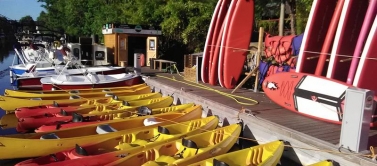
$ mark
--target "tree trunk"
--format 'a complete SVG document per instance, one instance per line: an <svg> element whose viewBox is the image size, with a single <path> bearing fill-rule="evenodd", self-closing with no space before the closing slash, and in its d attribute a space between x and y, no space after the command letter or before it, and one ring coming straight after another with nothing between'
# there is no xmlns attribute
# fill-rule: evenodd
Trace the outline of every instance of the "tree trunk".
<svg viewBox="0 0 377 166"><path fill-rule="evenodd" d="M295 35L296 34L295 21L296 20L295 13L296 15L295 9L294 11L296 5L295 4L296 0L288 0L290 1L286 1L286 9L288 14L289 12L290 23L291 35Z"/></svg>

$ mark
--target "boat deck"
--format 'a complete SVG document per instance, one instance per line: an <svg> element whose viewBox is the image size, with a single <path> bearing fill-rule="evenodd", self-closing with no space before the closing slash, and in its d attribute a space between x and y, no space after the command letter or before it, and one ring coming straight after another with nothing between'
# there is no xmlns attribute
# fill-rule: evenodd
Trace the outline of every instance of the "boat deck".
<svg viewBox="0 0 377 166"><path fill-rule="evenodd" d="M325 154L310 151L302 152L312 155L317 158L330 159L337 160L332 158L334 153L338 150L340 139L341 125L333 124L309 118L285 109L277 105L273 102L263 93L256 93L251 90L243 89L238 90L233 94L255 100L260 103L256 105L243 105L230 98L213 91L215 90L229 94L232 90L225 89L219 86L212 86L208 84L196 83L185 81L182 76L175 74L160 73L155 76L150 77L145 80L147 84L158 89L164 93L164 88L167 94L175 93L179 100L183 100L186 102L193 102L204 105L204 109L211 114L217 114L226 121L239 116L244 121L254 127L259 126L259 130L270 130L267 132L273 135L267 136L279 139L289 138L291 143L295 141L301 142L297 144L307 145L320 151L326 149L334 152ZM336 154L339 160L347 159L343 163L359 165L377 165L377 162L373 162L369 159L355 155L351 157L348 155ZM369 133L369 146L377 147L377 129L371 129ZM243 108L244 108L252 111L248 113L236 114ZM252 131L251 136L252 139L257 139L259 136ZM200 85L205 85L208 89L199 88ZM238 100L242 102L252 103L250 101ZM253 126L252 123L259 123ZM296 152L298 151L293 147ZM181 96L187 96L186 98Z"/></svg>

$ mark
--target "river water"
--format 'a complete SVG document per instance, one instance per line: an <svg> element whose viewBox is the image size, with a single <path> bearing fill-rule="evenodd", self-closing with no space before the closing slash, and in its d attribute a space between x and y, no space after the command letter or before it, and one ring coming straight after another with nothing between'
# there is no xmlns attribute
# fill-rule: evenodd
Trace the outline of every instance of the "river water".
<svg viewBox="0 0 377 166"><path fill-rule="evenodd" d="M5 89L15 89L11 86L10 81L9 70L9 66L11 66L13 61L14 55L15 52L10 49L8 49L0 48L0 94L3 95ZM0 135L13 134L17 133L15 129L10 129L2 130L0 127ZM0 110L0 117L2 117L5 113L3 110ZM3 102L1 100L0 98L0 102Z"/></svg>

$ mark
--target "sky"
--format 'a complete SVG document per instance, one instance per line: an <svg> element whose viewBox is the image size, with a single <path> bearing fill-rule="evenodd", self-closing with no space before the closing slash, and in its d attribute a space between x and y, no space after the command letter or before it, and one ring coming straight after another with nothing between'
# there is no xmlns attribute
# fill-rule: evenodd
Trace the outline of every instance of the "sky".
<svg viewBox="0 0 377 166"><path fill-rule="evenodd" d="M45 10L41 6L42 3L38 2L38 0L0 0L0 14L5 16L13 20L18 20L23 17L27 15L30 15L35 20L36 20L42 10Z"/></svg>

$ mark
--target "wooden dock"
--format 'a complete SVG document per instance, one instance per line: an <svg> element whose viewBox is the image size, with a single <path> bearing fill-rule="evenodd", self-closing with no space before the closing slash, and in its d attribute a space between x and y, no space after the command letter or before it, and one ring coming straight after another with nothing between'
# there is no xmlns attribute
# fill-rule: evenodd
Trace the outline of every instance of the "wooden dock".
<svg viewBox="0 0 377 166"><path fill-rule="evenodd" d="M273 102L263 93L256 93L250 90L244 89L238 90L233 94L258 101L258 105L242 105L233 99L226 96L232 91L223 88L219 86L211 86L208 84L202 84L186 81L181 76L177 74L157 73L156 75L145 77L145 82L152 87L154 91L163 93L165 95L170 95L174 96L176 104L191 102L202 105L206 115L218 115L223 124L236 123L241 119L245 124L243 136L247 137L248 141L254 140L260 143L271 141L278 139L287 141L287 148L283 155L289 158L293 161L306 165L323 160L331 159L340 165L377 165L377 162L361 155L370 153L368 151L356 154L343 149L339 150L339 146L341 125L328 123L306 117L285 109L277 105ZM371 129L369 136L369 146L377 147L377 129ZM239 102L252 103L254 102L240 99ZM144 69L144 73L152 73L148 69ZM246 110L240 112L243 106Z"/></svg>

